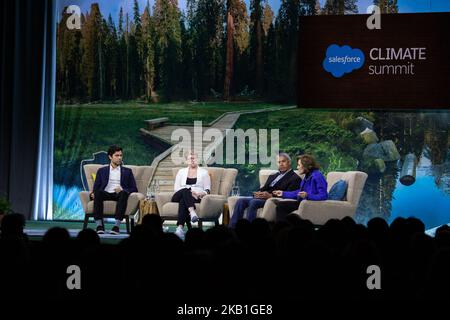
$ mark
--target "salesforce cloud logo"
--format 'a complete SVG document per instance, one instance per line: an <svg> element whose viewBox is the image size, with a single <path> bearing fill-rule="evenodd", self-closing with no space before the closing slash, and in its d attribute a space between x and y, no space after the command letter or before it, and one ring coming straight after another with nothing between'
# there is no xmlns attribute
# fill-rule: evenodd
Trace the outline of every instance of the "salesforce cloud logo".
<svg viewBox="0 0 450 320"><path fill-rule="evenodd" d="M365 59L364 53L359 49L353 49L347 45L342 46L342 47L335 44L331 44L327 49L325 58L323 61L323 67L326 71L331 73L334 77L339 78L343 76L344 74L349 73L362 67L364 63Z"/></svg>

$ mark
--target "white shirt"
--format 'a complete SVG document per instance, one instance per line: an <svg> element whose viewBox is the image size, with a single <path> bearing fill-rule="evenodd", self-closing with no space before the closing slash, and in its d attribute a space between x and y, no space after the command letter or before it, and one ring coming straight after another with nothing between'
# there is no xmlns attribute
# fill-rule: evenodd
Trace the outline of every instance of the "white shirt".
<svg viewBox="0 0 450 320"><path fill-rule="evenodd" d="M110 164L110 167L109 180L107 186L105 187L105 191L109 193L115 193L115 189L120 186L121 172L120 168L122 167L118 166L114 169Z"/></svg>

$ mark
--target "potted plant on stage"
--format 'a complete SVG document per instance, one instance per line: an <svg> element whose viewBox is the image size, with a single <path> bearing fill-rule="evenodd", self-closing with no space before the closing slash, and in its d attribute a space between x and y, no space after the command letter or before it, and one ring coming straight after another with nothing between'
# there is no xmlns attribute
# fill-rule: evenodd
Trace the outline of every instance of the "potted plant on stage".
<svg viewBox="0 0 450 320"><path fill-rule="evenodd" d="M5 215L11 212L10 205L9 201L4 197L0 197L0 225L2 220Z"/></svg>

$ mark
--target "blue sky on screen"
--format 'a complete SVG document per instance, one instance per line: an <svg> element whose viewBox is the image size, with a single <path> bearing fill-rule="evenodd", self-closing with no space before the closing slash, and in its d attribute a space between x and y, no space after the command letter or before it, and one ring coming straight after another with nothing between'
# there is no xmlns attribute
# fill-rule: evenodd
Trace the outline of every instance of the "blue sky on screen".
<svg viewBox="0 0 450 320"><path fill-rule="evenodd" d="M101 11L105 18L110 14L111 14L115 22L117 21L120 8L123 7L125 12L132 14L134 0L59 0L58 7L58 13L60 13L64 7L72 4L80 6L82 12L86 12L90 9L90 5L95 2L99 4ZM403 13L426 12L450 12L450 0L398 0L399 12ZM366 13L367 7L373 3L373 0L361 0L357 1L359 13ZM275 13L277 13L281 2L281 0L268 0ZM184 11L186 7L187 0L178 0L180 9ZM147 3L147 0L138 0L141 12L142 12ZM327 0L319 0L322 7ZM149 0L150 6L153 7L154 1L156 0ZM244 0L247 4L247 9L249 7L250 0Z"/></svg>

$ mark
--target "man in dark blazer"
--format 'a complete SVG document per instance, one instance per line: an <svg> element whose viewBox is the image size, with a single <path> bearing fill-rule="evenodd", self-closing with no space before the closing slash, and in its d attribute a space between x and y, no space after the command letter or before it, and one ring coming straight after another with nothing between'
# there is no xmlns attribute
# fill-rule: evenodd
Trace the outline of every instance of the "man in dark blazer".
<svg viewBox="0 0 450 320"><path fill-rule="evenodd" d="M288 154L284 153L280 153L277 157L279 171L269 176L265 184L257 191L253 193L253 197L242 197L238 199L234 208L232 216L230 220L230 227L234 228L238 220L243 218L245 209L247 209L247 220L252 221L256 218L257 212L258 209L264 207L266 200L272 197L272 192L278 188L280 188L284 191L289 191L296 190L302 179L291 169L291 160Z"/></svg>
<svg viewBox="0 0 450 320"><path fill-rule="evenodd" d="M122 166L122 161L123 155L122 148L114 145L108 149L108 156L111 161L109 166L103 167L97 171L93 188L93 192L89 195L94 201L94 216L97 226L97 233L101 234L105 232L103 220L103 201L117 201L115 215L116 222L110 232L112 234L120 234L120 224L124 217L128 198L130 193L137 192L136 182L131 169Z"/></svg>

